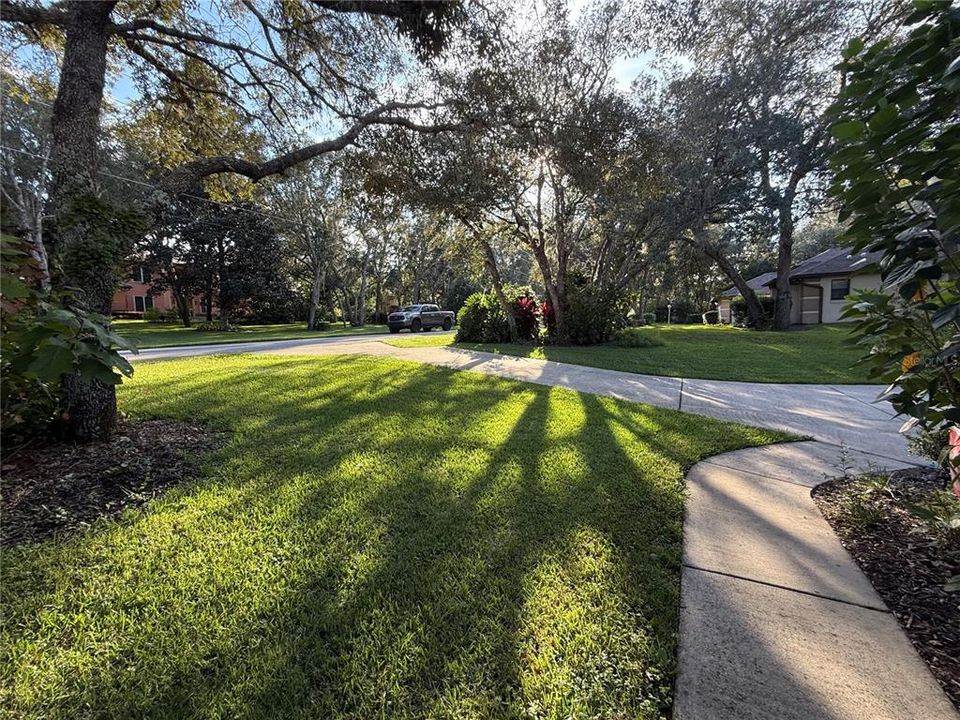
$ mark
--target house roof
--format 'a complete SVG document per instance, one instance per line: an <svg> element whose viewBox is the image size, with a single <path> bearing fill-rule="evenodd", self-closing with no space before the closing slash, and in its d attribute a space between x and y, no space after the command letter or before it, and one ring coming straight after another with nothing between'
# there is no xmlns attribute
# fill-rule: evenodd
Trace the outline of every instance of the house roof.
<svg viewBox="0 0 960 720"><path fill-rule="evenodd" d="M754 291L761 295L766 295L770 294L768 284L776 278L776 272L768 272L757 276L748 280L747 283ZM740 295L740 291L734 286L726 289L719 294L719 297L735 297Z"/></svg>
<svg viewBox="0 0 960 720"><path fill-rule="evenodd" d="M871 252L863 251L855 253L850 247L828 249L801 263L792 269L790 273L790 281L814 277L851 275L865 270L876 264L882 256L882 252Z"/></svg>

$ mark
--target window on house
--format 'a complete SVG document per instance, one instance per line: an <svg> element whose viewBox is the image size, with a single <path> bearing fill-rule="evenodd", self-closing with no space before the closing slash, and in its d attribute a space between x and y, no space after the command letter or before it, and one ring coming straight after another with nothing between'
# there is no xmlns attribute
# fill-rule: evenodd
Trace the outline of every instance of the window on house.
<svg viewBox="0 0 960 720"><path fill-rule="evenodd" d="M145 270L144 266L138 266L134 271L133 275L133 279L141 283L145 283L149 282L149 273Z"/></svg>
<svg viewBox="0 0 960 720"><path fill-rule="evenodd" d="M849 278L843 278L841 279L835 279L831 280L831 300L844 300L850 292L850 283Z"/></svg>
<svg viewBox="0 0 960 720"><path fill-rule="evenodd" d="M142 312L153 308L153 296L134 296L135 306L135 310L138 312Z"/></svg>

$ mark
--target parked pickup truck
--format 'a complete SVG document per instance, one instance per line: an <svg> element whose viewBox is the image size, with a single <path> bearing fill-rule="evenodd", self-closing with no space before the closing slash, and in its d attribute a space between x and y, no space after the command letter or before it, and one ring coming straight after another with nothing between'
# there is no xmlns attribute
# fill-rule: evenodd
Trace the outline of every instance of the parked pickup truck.
<svg viewBox="0 0 960 720"><path fill-rule="evenodd" d="M387 316L388 327L392 333L398 333L401 329L406 328L413 332L418 332L422 330L431 330L439 326L445 330L450 330L454 323L455 316L452 311L440 310L438 306L430 304L420 304L403 307Z"/></svg>

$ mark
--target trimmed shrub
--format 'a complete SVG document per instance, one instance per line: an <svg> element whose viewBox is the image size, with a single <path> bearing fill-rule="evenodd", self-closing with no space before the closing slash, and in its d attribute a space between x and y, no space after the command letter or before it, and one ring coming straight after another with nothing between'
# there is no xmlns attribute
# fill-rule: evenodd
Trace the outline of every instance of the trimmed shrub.
<svg viewBox="0 0 960 720"><path fill-rule="evenodd" d="M576 345L588 345L599 344L609 341L621 326L625 311L626 297L623 292L588 282L579 282L575 280L568 283L566 318L566 338L561 339Z"/></svg>
<svg viewBox="0 0 960 720"><path fill-rule="evenodd" d="M496 294L477 292L468 297L457 316L458 328L456 342L510 342L509 323ZM537 302L528 288L509 286L504 286L504 293L510 300L519 340L532 341L538 337L540 328Z"/></svg>
<svg viewBox="0 0 960 720"><path fill-rule="evenodd" d="M649 325L653 325L656 321L656 314L652 312L648 312L643 314L643 320L644 324Z"/></svg>
<svg viewBox="0 0 960 720"><path fill-rule="evenodd" d="M145 310L142 314L142 319L146 321L153 322L158 322L162 320L163 316L160 310L155 308L150 308Z"/></svg>
<svg viewBox="0 0 960 720"><path fill-rule="evenodd" d="M456 338L456 342L509 342L509 328L506 317L503 312L498 299L493 293L477 292L468 297L457 316L458 328Z"/></svg>
<svg viewBox="0 0 960 720"><path fill-rule="evenodd" d="M755 327L751 324L747 312L747 306L744 298L738 295L732 299L730 304L731 322L734 326L756 329L766 329L770 326L771 320L774 314L774 307L775 303L773 298L769 296L757 296L763 312L763 318L762 322L759 326Z"/></svg>
<svg viewBox="0 0 960 720"><path fill-rule="evenodd" d="M222 328L220 321L207 321L199 323L196 327L196 330L200 332L235 332L240 330L237 326L230 324L227 325L226 329Z"/></svg>

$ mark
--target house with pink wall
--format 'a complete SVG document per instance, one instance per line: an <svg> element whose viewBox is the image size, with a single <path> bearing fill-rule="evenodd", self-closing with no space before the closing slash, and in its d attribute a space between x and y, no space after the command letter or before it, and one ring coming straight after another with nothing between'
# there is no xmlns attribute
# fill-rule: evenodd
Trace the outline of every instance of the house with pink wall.
<svg viewBox="0 0 960 720"><path fill-rule="evenodd" d="M126 279L121 286L114 294L111 305L111 313L114 317L127 318L141 318L146 310L155 309L161 312L177 311L176 303L172 292L168 289L156 294L150 294L151 280L149 272L144 266L135 266L132 273L132 277ZM193 317L200 317L205 316L206 312L205 304L201 298L195 297L190 300Z"/></svg>

